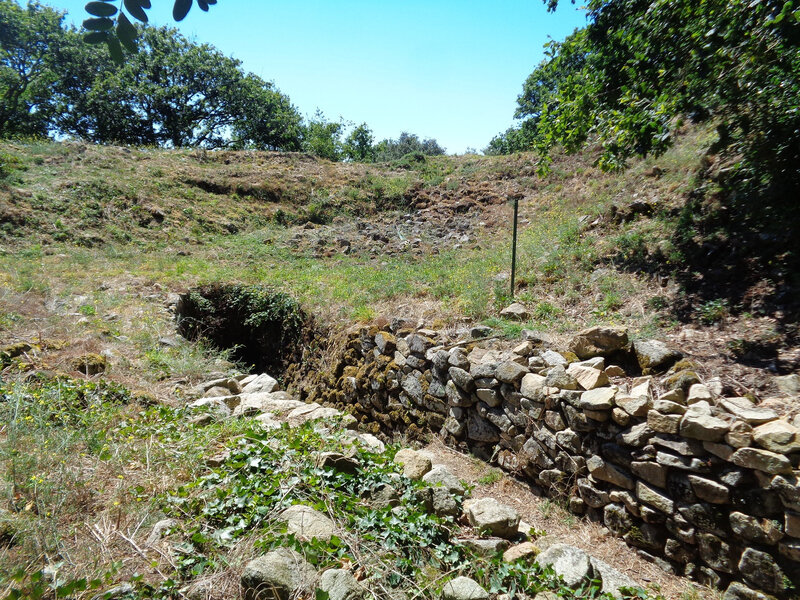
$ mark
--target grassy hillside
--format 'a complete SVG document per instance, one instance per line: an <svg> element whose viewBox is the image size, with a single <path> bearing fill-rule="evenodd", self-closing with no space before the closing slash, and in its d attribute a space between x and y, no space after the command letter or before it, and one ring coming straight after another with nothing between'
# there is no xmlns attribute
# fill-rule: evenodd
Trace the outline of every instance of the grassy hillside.
<svg viewBox="0 0 800 600"><path fill-rule="evenodd" d="M117 375L155 382L192 376L189 353L199 353L198 347L165 346L157 341L173 332L163 305L170 293L219 280L267 284L295 296L322 324L345 327L353 321L402 316L450 324L482 321L512 336L526 326L558 336L597 322L629 325L635 337L680 335L682 322L701 330L714 325L715 333L697 338L699 354L723 356L742 377L741 361L783 370L792 369L791 330L758 308L764 296L754 289L749 304L734 305L727 297L692 296L683 284L691 268L676 241L687 197L696 184L696 170L711 138L703 129L687 130L673 149L658 159L641 161L622 174L604 174L592 167L592 155L559 158L548 178L535 176L532 156L409 157L388 166L332 163L304 155L254 152L214 152L103 147L74 143L32 142L2 143L3 179L0 189L2 341L70 340L42 353L54 367L65 363L73 347L119 352ZM507 197L521 196L517 298L531 310L531 321L523 324L501 321L497 314L510 300L509 285L512 206Z"/></svg>

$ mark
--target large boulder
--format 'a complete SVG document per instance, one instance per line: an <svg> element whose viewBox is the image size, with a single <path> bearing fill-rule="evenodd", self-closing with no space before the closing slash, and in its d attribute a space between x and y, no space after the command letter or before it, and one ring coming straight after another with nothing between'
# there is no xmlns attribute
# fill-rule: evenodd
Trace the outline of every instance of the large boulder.
<svg viewBox="0 0 800 600"><path fill-rule="evenodd" d="M442 487L454 494L461 495L465 495L465 490L464 486L458 478L454 475L445 467L440 464L434 467L422 477L422 481L432 487Z"/></svg>
<svg viewBox="0 0 800 600"><path fill-rule="evenodd" d="M530 319L530 314L522 304L515 302L500 311L500 316L511 320L524 321Z"/></svg>
<svg viewBox="0 0 800 600"><path fill-rule="evenodd" d="M279 385L276 379L265 373L263 373L251 379L248 378L243 381L244 385L241 391L246 394L255 393L268 393L278 390Z"/></svg>
<svg viewBox="0 0 800 600"><path fill-rule="evenodd" d="M620 600L624 597L631 597L623 594L621 590L625 588L634 588L638 587L636 582L628 576L604 562L590 556L590 561L594 571L594 577L602 581L601 593L607 593L616 599Z"/></svg>
<svg viewBox="0 0 800 600"><path fill-rule="evenodd" d="M783 593L787 579L783 572L771 555L765 552L748 547L742 555L738 567L747 583L761 590L771 593Z"/></svg>
<svg viewBox="0 0 800 600"><path fill-rule="evenodd" d="M626 328L616 327L607 327L597 326L580 331L569 343L569 350L575 354L582 360L588 359L597 356L607 356L625 348L628 344L628 337Z"/></svg>
<svg viewBox="0 0 800 600"><path fill-rule="evenodd" d="M405 448L398 451L395 456L394 462L403 466L403 474L410 479L414 480L418 480L431 470L432 466L431 459L412 449Z"/></svg>
<svg viewBox="0 0 800 600"><path fill-rule="evenodd" d="M670 348L663 342L656 340L643 340L634 342L633 349L640 367L644 373L664 371L668 369L678 360L683 357L679 351Z"/></svg>
<svg viewBox="0 0 800 600"><path fill-rule="evenodd" d="M503 504L492 498L483 498L465 502L464 509L465 514L470 524L481 532L490 534L494 536L509 539L517 536L520 519L518 512L513 508Z"/></svg>
<svg viewBox="0 0 800 600"><path fill-rule="evenodd" d="M286 548L279 548L274 551L253 560L247 564L241 578L245 600L287 600L298 592L311 586L316 576L316 571L302 556L293 550Z"/></svg>

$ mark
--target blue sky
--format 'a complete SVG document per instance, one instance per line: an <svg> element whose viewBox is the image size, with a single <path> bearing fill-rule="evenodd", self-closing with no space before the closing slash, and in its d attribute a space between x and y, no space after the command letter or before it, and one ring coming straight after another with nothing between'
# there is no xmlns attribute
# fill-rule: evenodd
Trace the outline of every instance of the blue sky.
<svg viewBox="0 0 800 600"><path fill-rule="evenodd" d="M541 0L402 0L350 0L335 2L319 0L222 0L206 14L195 7L178 28L188 37L213 44L222 51L241 60L245 69L275 83L306 116L319 108L329 118L369 124L377 139L397 137L402 130L437 139L450 153L463 153L467 147L482 149L494 135L512 125L516 98L526 77L543 57L543 44L551 37L558 40L585 23L584 13L565 0L555 13L548 13ZM78 24L83 20L85 0L44 0L49 5L68 12L68 19ZM152 0L151 23L176 25L171 20L172 0Z"/></svg>

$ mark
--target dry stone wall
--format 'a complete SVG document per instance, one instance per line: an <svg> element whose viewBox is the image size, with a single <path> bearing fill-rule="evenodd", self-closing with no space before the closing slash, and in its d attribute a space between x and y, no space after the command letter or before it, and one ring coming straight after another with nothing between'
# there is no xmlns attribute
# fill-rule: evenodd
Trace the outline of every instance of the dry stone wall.
<svg viewBox="0 0 800 600"><path fill-rule="evenodd" d="M598 521L664 568L727 590L725 600L796 597L800 584L800 436L796 425L746 398L728 397L719 381L702 382L681 354L656 341L630 343L624 329L594 328L577 335L564 353L550 349L532 332L523 332L523 341L510 348L491 340L454 343L442 332L387 327L362 327L350 333L344 357L326 386L320 386L309 400L330 403L355 415L364 427L416 437L432 431L540 487L546 495L565 497L572 511Z"/></svg>

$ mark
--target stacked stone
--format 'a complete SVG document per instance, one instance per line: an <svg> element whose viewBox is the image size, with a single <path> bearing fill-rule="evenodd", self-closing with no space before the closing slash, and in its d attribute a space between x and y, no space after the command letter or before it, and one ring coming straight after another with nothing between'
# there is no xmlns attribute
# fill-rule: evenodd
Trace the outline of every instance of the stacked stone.
<svg viewBox="0 0 800 600"><path fill-rule="evenodd" d="M352 332L347 361L327 399L349 409L364 423L379 422L385 432L438 432L482 457L494 457L504 469L527 478L548 493L568 498L571 510L603 522L606 527L662 567L729 590L728 598L789 597L800 581L800 430L783 418L745 398L722 398L720 386L704 385L686 361L678 361L664 378L655 377L679 360L680 354L655 341L630 343L624 329L592 328L576 336L565 353L546 350L527 340L511 349L484 348L475 343L453 346L435 331L372 327ZM629 379L618 365L632 360L641 376Z"/></svg>

